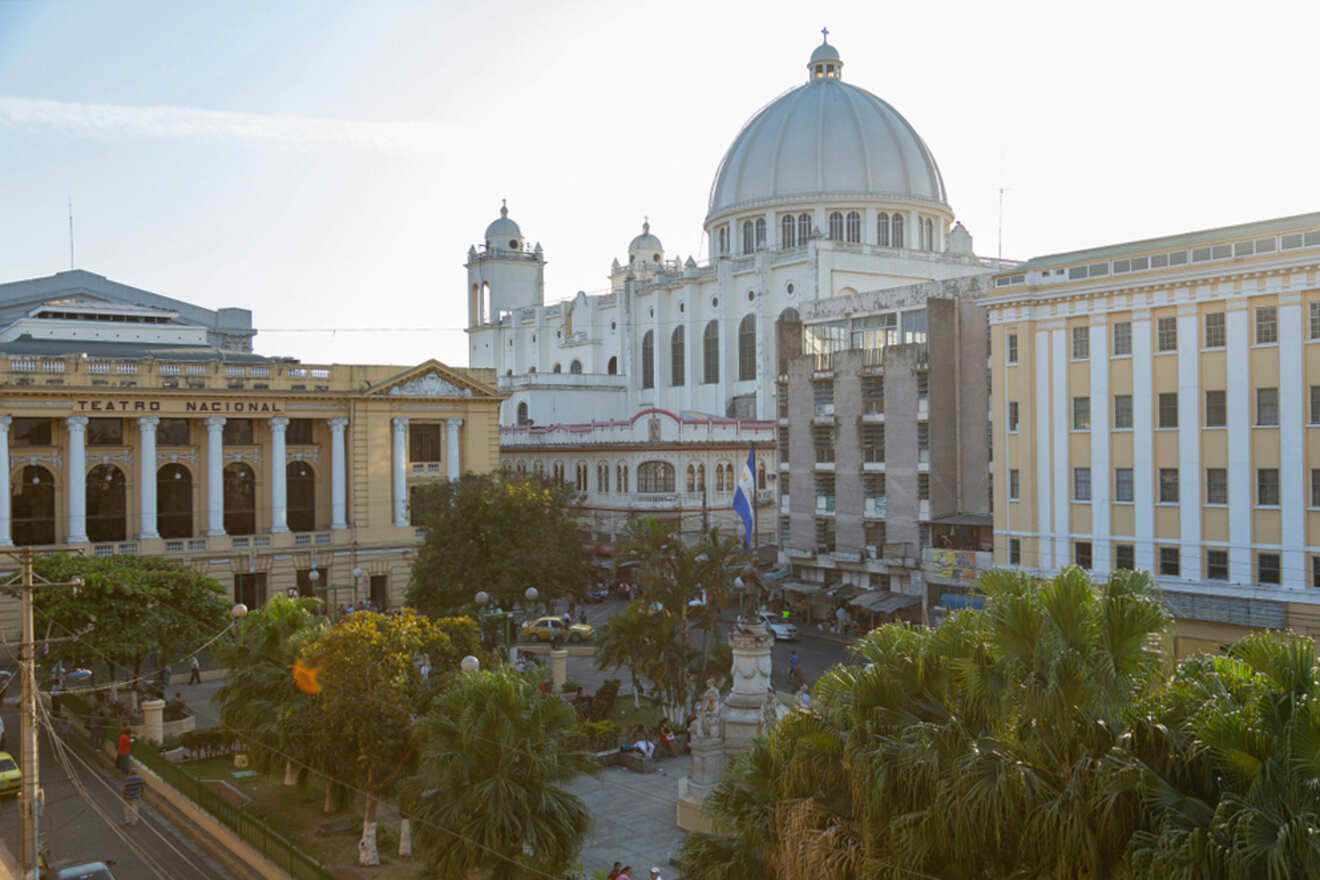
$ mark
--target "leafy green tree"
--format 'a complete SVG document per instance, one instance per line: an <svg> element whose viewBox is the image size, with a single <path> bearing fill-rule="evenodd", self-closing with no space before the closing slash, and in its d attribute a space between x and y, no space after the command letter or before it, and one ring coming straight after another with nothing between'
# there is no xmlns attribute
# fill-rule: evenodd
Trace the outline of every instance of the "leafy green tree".
<svg viewBox="0 0 1320 880"><path fill-rule="evenodd" d="M472 607L473 597L482 590L493 596L499 607L509 609L521 600L527 587L535 587L543 599L582 593L589 576L572 505L578 494L572 487L533 475L519 475L507 472L493 475L466 474L459 481L439 481L422 492L420 521L427 533L413 567L407 603L431 616L446 616Z"/></svg>
<svg viewBox="0 0 1320 880"><path fill-rule="evenodd" d="M600 770L593 757L571 745L580 728L575 714L564 700L541 697L537 687L504 664L493 669L465 673L439 696L419 725L424 746L418 772L407 785L415 812L418 844L434 876L460 878L478 875L491 880L518 880L533 874L559 876L572 865L590 823L589 811L579 798L557 786L575 776Z"/></svg>
<svg viewBox="0 0 1320 880"><path fill-rule="evenodd" d="M144 659L155 654L162 664L177 661L214 637L226 625L231 604L219 582L192 569L159 558L122 555L103 557L58 554L34 559L34 573L53 582L84 581L80 589L55 589L36 591L34 617L38 631L56 636L45 659L48 664L82 665L107 660L113 665L131 670L134 681L142 677Z"/></svg>
<svg viewBox="0 0 1320 880"><path fill-rule="evenodd" d="M595 661L599 669L627 669L631 676L635 708L640 705L640 673L651 668L651 664L661 649L661 643L656 622L647 612L642 600L635 600L623 611L610 619L601 627L597 635Z"/></svg>
<svg viewBox="0 0 1320 880"><path fill-rule="evenodd" d="M301 687L312 694L312 703L322 728L334 741L340 758L336 775L366 790L362 836L359 843L359 864L380 864L376 841L376 813L380 795L396 783L415 763L419 745L414 733L414 719L427 711L432 699L448 679L456 675L460 659L467 654L481 655L476 625L468 619L431 620L411 610L389 615L359 611L320 631L299 653ZM432 674L423 678L417 658L424 656L430 659Z"/></svg>

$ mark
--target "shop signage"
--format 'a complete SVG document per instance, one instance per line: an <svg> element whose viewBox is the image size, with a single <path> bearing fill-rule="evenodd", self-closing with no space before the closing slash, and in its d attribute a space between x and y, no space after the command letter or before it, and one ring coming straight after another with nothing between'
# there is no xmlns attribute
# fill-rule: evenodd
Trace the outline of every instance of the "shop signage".
<svg viewBox="0 0 1320 880"><path fill-rule="evenodd" d="M153 413L162 411L204 414L229 414L276 415L284 412L283 402L267 400L147 400L138 400L111 398L97 398L75 400L77 410L81 412L116 413Z"/></svg>

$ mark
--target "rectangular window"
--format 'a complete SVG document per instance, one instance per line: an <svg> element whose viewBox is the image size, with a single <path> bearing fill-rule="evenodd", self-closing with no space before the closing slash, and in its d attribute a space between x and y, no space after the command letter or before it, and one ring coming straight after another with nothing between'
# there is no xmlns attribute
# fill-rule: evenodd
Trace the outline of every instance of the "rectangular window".
<svg viewBox="0 0 1320 880"><path fill-rule="evenodd" d="M1114 501L1119 502L1134 502L1134 484L1132 468L1115 468L1115 490Z"/></svg>
<svg viewBox="0 0 1320 880"><path fill-rule="evenodd" d="M310 419L296 419L291 419L286 431L286 443L290 445L314 445L314 421Z"/></svg>
<svg viewBox="0 0 1320 880"><path fill-rule="evenodd" d="M1074 545L1074 564L1085 570L1090 570L1093 566L1092 547L1092 543L1088 541L1077 541Z"/></svg>
<svg viewBox="0 0 1320 880"><path fill-rule="evenodd" d="M1206 468L1206 504L1228 504L1227 470L1223 468Z"/></svg>
<svg viewBox="0 0 1320 880"><path fill-rule="evenodd" d="M1222 390L1206 390L1205 395L1205 421L1206 427L1222 427L1226 425L1226 392Z"/></svg>
<svg viewBox="0 0 1320 880"><path fill-rule="evenodd" d="M1267 553L1263 552L1257 554L1257 582L1261 584L1281 584L1281 573L1280 554L1271 552Z"/></svg>
<svg viewBox="0 0 1320 880"><path fill-rule="evenodd" d="M1256 344L1272 344L1278 342L1278 329L1277 308L1273 306L1260 307L1255 310L1256 338Z"/></svg>
<svg viewBox="0 0 1320 880"><path fill-rule="evenodd" d="M1178 428L1178 392L1169 392L1158 394L1158 420L1157 424L1159 428Z"/></svg>
<svg viewBox="0 0 1320 880"><path fill-rule="evenodd" d="M241 419L230 418L225 421L222 431L222 445L254 445L254 434L253 421L249 419Z"/></svg>
<svg viewBox="0 0 1320 880"><path fill-rule="evenodd" d="M1079 501L1090 501L1092 498L1091 469L1087 467L1074 468L1074 500Z"/></svg>
<svg viewBox="0 0 1320 880"><path fill-rule="evenodd" d="M1159 574L1165 576L1180 576L1180 552L1178 547L1161 547L1159 550Z"/></svg>
<svg viewBox="0 0 1320 880"><path fill-rule="evenodd" d="M1280 503L1279 468L1259 468L1257 471L1258 505L1265 506L1278 506Z"/></svg>
<svg viewBox="0 0 1320 880"><path fill-rule="evenodd" d="M1090 351L1089 348L1089 327L1085 326L1072 327L1072 355L1073 359L1088 359Z"/></svg>
<svg viewBox="0 0 1320 880"><path fill-rule="evenodd" d="M1177 503L1179 499L1179 472L1177 468L1160 468L1159 473L1159 499L1161 503Z"/></svg>
<svg viewBox="0 0 1320 880"><path fill-rule="evenodd" d="M1228 558L1228 551L1211 549L1207 551L1206 562L1206 579L1227 581L1229 573Z"/></svg>
<svg viewBox="0 0 1320 880"><path fill-rule="evenodd" d="M1315 588L1320 588L1320 556L1312 556L1312 586Z"/></svg>
<svg viewBox="0 0 1320 880"><path fill-rule="evenodd" d="M1173 317L1164 317L1157 320L1157 352L1177 351L1177 319Z"/></svg>
<svg viewBox="0 0 1320 880"><path fill-rule="evenodd" d="M1090 411L1090 397L1073 397L1073 430L1089 430L1091 426Z"/></svg>
<svg viewBox="0 0 1320 880"><path fill-rule="evenodd" d="M930 479L928 473L920 473L917 475L918 483L918 494L919 500L929 500L930 496Z"/></svg>
<svg viewBox="0 0 1320 880"><path fill-rule="evenodd" d="M1313 469L1311 471L1311 507L1320 507L1320 469Z"/></svg>
<svg viewBox="0 0 1320 880"><path fill-rule="evenodd" d="M1013 565L1021 565L1021 541L1017 538L1009 538L1009 563Z"/></svg>
<svg viewBox="0 0 1320 880"><path fill-rule="evenodd" d="M178 419L162 418L157 429L157 446L185 446L190 444L190 424L188 419Z"/></svg>
<svg viewBox="0 0 1320 880"><path fill-rule="evenodd" d="M1257 412L1256 425L1261 426L1277 426L1279 422L1278 388L1257 388L1256 393Z"/></svg>
<svg viewBox="0 0 1320 880"><path fill-rule="evenodd" d="M1009 474L1009 500L1020 500L1020 473L1019 469L1010 469Z"/></svg>
<svg viewBox="0 0 1320 880"><path fill-rule="evenodd" d="M1115 566L1116 570L1135 570L1135 558L1134 545L1128 544L1115 544Z"/></svg>
<svg viewBox="0 0 1320 880"><path fill-rule="evenodd" d="M1114 425L1116 429L1132 429L1133 421L1132 398L1130 394L1114 395Z"/></svg>
<svg viewBox="0 0 1320 880"><path fill-rule="evenodd" d="M1309 317L1309 339L1320 339L1320 300L1316 300L1308 303Z"/></svg>
<svg viewBox="0 0 1320 880"><path fill-rule="evenodd" d="M14 447L52 446L52 420L48 418L13 418L10 429L11 443Z"/></svg>
<svg viewBox="0 0 1320 880"><path fill-rule="evenodd" d="M1018 364L1018 337L1016 333L1009 333L1007 336L1006 348L1007 356L1007 364Z"/></svg>
<svg viewBox="0 0 1320 880"><path fill-rule="evenodd" d="M410 462L441 462L441 426L437 424L409 424Z"/></svg>
<svg viewBox="0 0 1320 880"><path fill-rule="evenodd" d="M1310 405L1309 422L1312 424L1320 424L1320 385L1312 385L1310 388Z"/></svg>
<svg viewBox="0 0 1320 880"><path fill-rule="evenodd" d="M1205 314L1205 348L1218 348L1226 345L1225 312Z"/></svg>
<svg viewBox="0 0 1320 880"><path fill-rule="evenodd" d="M1010 401L1008 404L1008 431L1015 434L1018 430L1019 424L1019 405L1017 401Z"/></svg>
<svg viewBox="0 0 1320 880"><path fill-rule="evenodd" d="M87 445L92 446L122 446L124 441L123 434L123 420L115 418L90 418L86 429Z"/></svg>
<svg viewBox="0 0 1320 880"><path fill-rule="evenodd" d="M1131 322L1118 322L1113 325L1113 347L1114 355L1130 355L1132 351L1132 327Z"/></svg>

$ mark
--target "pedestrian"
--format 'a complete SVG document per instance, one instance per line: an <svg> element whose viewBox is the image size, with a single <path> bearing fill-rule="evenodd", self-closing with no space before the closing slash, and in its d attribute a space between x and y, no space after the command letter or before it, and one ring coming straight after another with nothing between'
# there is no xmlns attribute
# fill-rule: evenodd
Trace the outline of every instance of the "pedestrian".
<svg viewBox="0 0 1320 880"><path fill-rule="evenodd" d="M89 740L93 750L99 751L101 747L102 735L102 720L98 712L94 712L90 715L88 727ZM3 750L3 745L0 743L0 750Z"/></svg>
<svg viewBox="0 0 1320 880"><path fill-rule="evenodd" d="M63 687L61 681L57 680L52 684L50 691L50 701L52 714L57 717L61 716L62 712L62 707Z"/></svg>
<svg viewBox="0 0 1320 880"><path fill-rule="evenodd" d="M662 880L660 873L660 868L653 866L650 870L650 876L649 880Z"/></svg>
<svg viewBox="0 0 1320 880"><path fill-rule="evenodd" d="M133 826L138 825L139 815L139 803L142 797L144 783L143 779L130 770L122 783L121 791L124 802L124 825Z"/></svg>
<svg viewBox="0 0 1320 880"><path fill-rule="evenodd" d="M587 623L587 615L584 609L579 611L579 623L586 625Z"/></svg>
<svg viewBox="0 0 1320 880"><path fill-rule="evenodd" d="M810 707L810 694L808 689L804 683L796 693L801 707L805 709Z"/></svg>
<svg viewBox="0 0 1320 880"><path fill-rule="evenodd" d="M655 748L655 744L649 740L647 733L644 727L640 724L635 727L633 734L635 738L635 748L642 753L646 759L652 759Z"/></svg>
<svg viewBox="0 0 1320 880"><path fill-rule="evenodd" d="M159 680L162 690L166 689L169 686L172 673L171 667L167 664L162 664L162 665L159 671Z"/></svg>
<svg viewBox="0 0 1320 880"><path fill-rule="evenodd" d="M131 765L130 751L131 753L131 737L127 728L122 728L117 743L117 762L122 773L129 774Z"/></svg>
<svg viewBox="0 0 1320 880"><path fill-rule="evenodd" d="M189 659L190 677L188 683L190 685L201 683L200 668L200 663L196 655L192 655Z"/></svg>
<svg viewBox="0 0 1320 880"><path fill-rule="evenodd" d="M618 876L617 880L631 880L631 866L625 866L621 872Z"/></svg>
<svg viewBox="0 0 1320 880"><path fill-rule="evenodd" d="M802 677L800 666L800 659L795 649L791 654L789 660L789 674L791 679L800 681Z"/></svg>
<svg viewBox="0 0 1320 880"><path fill-rule="evenodd" d="M616 861L607 876L607 880L616 880L623 871L622 862Z"/></svg>

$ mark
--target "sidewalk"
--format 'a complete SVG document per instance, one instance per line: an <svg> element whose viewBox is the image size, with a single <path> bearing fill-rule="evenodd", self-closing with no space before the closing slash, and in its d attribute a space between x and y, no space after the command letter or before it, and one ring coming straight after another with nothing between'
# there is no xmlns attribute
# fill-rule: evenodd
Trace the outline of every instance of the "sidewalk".
<svg viewBox="0 0 1320 880"><path fill-rule="evenodd" d="M658 865L665 880L676 880L681 876L669 860L675 857L686 832L676 826L679 780L687 775L691 759L687 754L674 758L663 758L657 761L659 772L643 775L621 767L608 767L597 777L579 776L566 785L567 790L581 798L592 816L592 823L578 857L588 873L602 868L608 870L616 860L633 867L632 876L645 878L650 867Z"/></svg>

